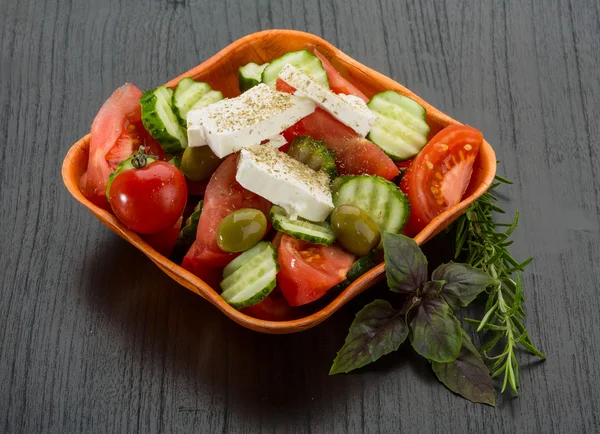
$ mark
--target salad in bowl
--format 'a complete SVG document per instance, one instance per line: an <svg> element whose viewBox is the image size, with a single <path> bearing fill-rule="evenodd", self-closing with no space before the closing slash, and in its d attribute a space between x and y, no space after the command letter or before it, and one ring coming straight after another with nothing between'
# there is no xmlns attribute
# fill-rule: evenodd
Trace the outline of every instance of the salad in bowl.
<svg viewBox="0 0 600 434"><path fill-rule="evenodd" d="M357 292L348 291L364 280L363 287L373 284L382 273L382 236L389 232L421 237L421 242L440 230L469 205L491 182L494 168L480 169L481 149L493 153L477 129L454 122L432 122L431 107L391 85L388 89L378 76L352 80L352 75L336 69L327 43L311 35L310 43L290 44L289 50L263 54L260 60L234 64L240 55L228 57L228 76L221 89L213 73L208 81L192 74L143 92L130 82L117 89L104 104L94 120L84 153L79 155L80 170L71 172L71 191L97 215L110 220L113 229L152 250L153 259L169 273L189 282L191 274L204 283L201 294L232 314L239 323L244 316L257 320L254 324L281 322L305 328L320 322ZM223 73L217 60L210 59L208 67ZM474 173L484 171L474 186L471 179ZM253 43L245 37L241 48Z"/></svg>

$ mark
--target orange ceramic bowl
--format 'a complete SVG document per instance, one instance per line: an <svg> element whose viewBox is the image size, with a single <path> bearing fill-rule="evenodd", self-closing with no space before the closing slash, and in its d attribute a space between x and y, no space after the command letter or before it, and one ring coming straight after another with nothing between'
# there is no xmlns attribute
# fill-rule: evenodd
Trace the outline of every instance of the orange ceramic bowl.
<svg viewBox="0 0 600 434"><path fill-rule="evenodd" d="M435 108L395 81L359 63L324 40L312 34L289 30L268 30L249 35L234 42L206 61L184 74L170 81L166 86L175 86L184 76L209 83L212 87L221 91L227 97L233 97L239 94L237 68L249 62L264 63L281 56L286 52L315 47L326 56L340 73L369 97L379 92L391 89L416 100L427 109L427 121L431 128L431 136L448 125L460 123ZM154 250L135 233L124 226L116 217L87 200L78 187L80 177L86 170L90 137L89 133L73 145L63 161L62 175L65 185L71 194L114 232L138 248L169 276L184 286L207 300L240 325L259 332L281 334L303 331L323 322L355 296L382 280L385 276L383 263L366 273L350 285L325 307L303 318L281 322L260 320L246 315L228 305L215 290L199 278ZM472 179L463 200L434 219L415 238L417 243L422 244L436 235L457 218L467 207L487 190L494 178L496 167L495 152L485 140L475 163Z"/></svg>

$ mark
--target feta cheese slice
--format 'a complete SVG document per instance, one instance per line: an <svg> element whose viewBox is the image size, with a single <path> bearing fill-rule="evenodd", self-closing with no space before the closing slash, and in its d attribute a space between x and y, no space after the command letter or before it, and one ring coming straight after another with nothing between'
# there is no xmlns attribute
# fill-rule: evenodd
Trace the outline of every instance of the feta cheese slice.
<svg viewBox="0 0 600 434"><path fill-rule="evenodd" d="M258 144L279 134L299 120L313 112L316 105L309 99L280 92L264 84L259 84L235 98L225 99L198 110L193 110L188 113L188 146L195 147L208 145L218 158L222 158L243 148Z"/></svg>
<svg viewBox="0 0 600 434"><path fill-rule="evenodd" d="M265 145L270 146L277 149L281 147L287 143L287 141L283 135L279 134L267 140L264 144Z"/></svg>
<svg viewBox="0 0 600 434"><path fill-rule="evenodd" d="M272 147L260 145L242 149L238 161L236 180L245 188L265 198L274 204L281 206L292 218L301 217L314 222L323 222L333 209L332 195L329 187L330 179L324 172L317 172L286 154Z"/></svg>
<svg viewBox="0 0 600 434"><path fill-rule="evenodd" d="M309 76L302 71L290 64L286 64L277 76L296 89L295 95L309 98L340 121L364 137L368 134L376 119L376 115L370 110L362 99L352 95L336 94L317 83Z"/></svg>

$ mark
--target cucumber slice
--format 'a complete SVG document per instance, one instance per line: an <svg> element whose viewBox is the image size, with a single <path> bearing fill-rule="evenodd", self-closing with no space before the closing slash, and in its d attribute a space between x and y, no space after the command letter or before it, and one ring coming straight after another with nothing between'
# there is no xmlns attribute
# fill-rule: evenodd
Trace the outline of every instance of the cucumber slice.
<svg viewBox="0 0 600 434"><path fill-rule="evenodd" d="M277 230L290 235L298 239L310 242L314 244L321 244L329 246L335 241L335 236L328 223L314 223L301 218L295 220L289 218L284 209L278 206L273 206L270 211L269 216L273 226Z"/></svg>
<svg viewBox="0 0 600 434"><path fill-rule="evenodd" d="M206 93L212 89L207 83L197 82L191 78L188 78L181 79L172 95L172 105L174 114L177 116L179 123L183 128L187 128L187 112L192 109L193 105Z"/></svg>
<svg viewBox="0 0 600 434"><path fill-rule="evenodd" d="M402 161L414 157L425 146L430 129L426 121L426 110L416 101L390 90L377 94L369 101L368 107L378 116L367 137L376 144L395 161Z"/></svg>
<svg viewBox="0 0 600 434"><path fill-rule="evenodd" d="M276 81L281 70L287 64L291 64L305 73L318 83L329 89L329 83L327 74L320 60L306 49L298 51L289 52L271 62L264 70L262 74L262 82L272 87L275 87Z"/></svg>
<svg viewBox="0 0 600 434"><path fill-rule="evenodd" d="M221 91L210 90L199 99L193 106L190 110L195 110L203 108L209 105L219 101L223 99L223 95Z"/></svg>
<svg viewBox="0 0 600 434"><path fill-rule="evenodd" d="M349 271L347 275L347 279L350 283L357 279L371 269L383 261L383 253L381 249L374 249L368 254L356 260Z"/></svg>
<svg viewBox="0 0 600 434"><path fill-rule="evenodd" d="M172 102L173 90L164 86L145 92L140 99L142 114L142 121L145 128L160 144L164 151L170 153L177 153L183 151L187 144L187 138L185 130L180 125L176 116L173 111Z"/></svg>
<svg viewBox="0 0 600 434"><path fill-rule="evenodd" d="M124 171L129 170L135 169L132 163L133 159L137 154L131 156L127 159L120 162L115 171L110 174L107 180L106 191L106 197L110 204L109 194L110 188L113 181L118 174ZM150 156L146 155L146 165L156 161L156 159Z"/></svg>
<svg viewBox="0 0 600 434"><path fill-rule="evenodd" d="M334 154L328 150L325 142L317 140L307 136L302 136L294 139L291 144L287 152L293 158L305 164L315 171L324 171L333 180L337 175Z"/></svg>
<svg viewBox="0 0 600 434"><path fill-rule="evenodd" d="M344 289L361 276L374 267L383 261L383 253L382 249L374 249L368 254L356 260L347 274L346 280L340 283L330 290L330 292L335 291L339 291Z"/></svg>
<svg viewBox="0 0 600 434"><path fill-rule="evenodd" d="M223 274L224 278L220 285L223 291L221 295L223 299L233 307L239 309L257 304L269 295L276 285L276 275L279 270L275 248L271 243L263 241L240 255L224 268Z"/></svg>
<svg viewBox="0 0 600 434"><path fill-rule="evenodd" d="M186 220L183 227L178 235L177 240L177 246L191 246L194 241L195 241L196 237L197 228L203 205L203 200L200 200L194 209L192 213Z"/></svg>
<svg viewBox="0 0 600 434"><path fill-rule="evenodd" d="M181 162L182 158L181 154L175 154L177 155L173 155L167 162L172 165L179 169L180 169L181 165Z"/></svg>
<svg viewBox="0 0 600 434"><path fill-rule="evenodd" d="M262 78L262 74L264 70L270 63L266 63L259 65L253 62L251 62L243 66L238 69L239 88L242 93L251 88L261 83Z"/></svg>
<svg viewBox="0 0 600 434"><path fill-rule="evenodd" d="M398 233L405 225L410 213L410 204L407 197L395 184L380 177L368 175L361 175L357 176L344 176L337 184L337 190L334 194L333 201L336 207L345 204L351 204L360 208L369 214L379 226L382 234L385 232Z"/></svg>

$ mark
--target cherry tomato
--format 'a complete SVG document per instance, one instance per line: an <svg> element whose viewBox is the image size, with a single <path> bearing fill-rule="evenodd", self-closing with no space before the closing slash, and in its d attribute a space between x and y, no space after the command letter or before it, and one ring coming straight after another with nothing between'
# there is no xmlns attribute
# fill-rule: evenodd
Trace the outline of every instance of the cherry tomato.
<svg viewBox="0 0 600 434"><path fill-rule="evenodd" d="M460 202L469 184L473 169L473 165L483 140L481 132L475 128L459 125L451 125L438 132L413 160L403 177L400 186L403 192L408 195L411 206L410 218L404 230L407 235L413 236L419 232L434 218L443 211Z"/></svg>
<svg viewBox="0 0 600 434"><path fill-rule="evenodd" d="M174 165L161 161L157 161L138 169L125 170L117 175L111 185L109 196L109 202L117 218L133 231L143 234L154 234L168 229L174 226L183 213L187 198L187 189L184 176Z"/></svg>
<svg viewBox="0 0 600 434"><path fill-rule="evenodd" d="M277 276L279 286L287 302L292 306L300 306L316 300L323 296L330 288L345 280L348 272L354 263L355 257L334 245L330 246L318 245L299 240L289 235L283 234L278 251L278 262L280 266L280 271Z"/></svg>

